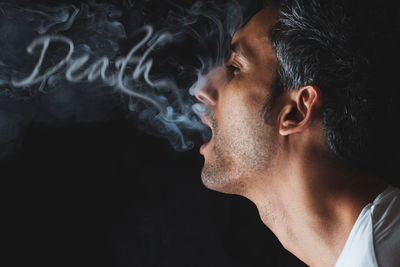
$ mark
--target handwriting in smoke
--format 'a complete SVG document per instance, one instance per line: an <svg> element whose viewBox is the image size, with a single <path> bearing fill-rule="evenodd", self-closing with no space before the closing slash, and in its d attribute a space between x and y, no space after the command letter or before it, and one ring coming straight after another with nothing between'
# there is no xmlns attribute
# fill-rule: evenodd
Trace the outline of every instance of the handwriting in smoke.
<svg viewBox="0 0 400 267"><path fill-rule="evenodd" d="M65 78L71 82L82 82L86 78L88 82L92 82L100 77L107 85L116 87L123 92L129 95L146 101L152 104L162 113L166 112L166 107L160 102L153 98L135 90L127 85L127 80L130 77L125 74L128 66L136 66L130 78L137 81L141 76L149 87L156 88L167 88L173 91L179 100L180 96L173 81L165 79L152 80L150 77L150 72L154 61L148 57L151 51L159 44L170 40L171 36L169 33L162 33L156 39L145 51L141 56L134 54L147 43L153 35L153 28L147 24L139 30L145 32L145 37L134 46L132 48L126 56L117 58L114 63L115 72L111 74L107 73L110 68L110 59L104 56L99 59L82 71L81 69L88 61L90 57L88 53L75 58L72 57L74 53L74 44L72 40L67 37L60 35L46 35L36 38L27 48L28 54L33 54L36 47L41 46L41 53L36 65L29 76L21 80L13 80L11 84L15 87L25 87L40 83L44 83L54 74L58 72L65 66ZM60 42L68 45L68 51L65 57L56 64L47 69L40 76L40 70L49 46L53 42Z"/></svg>

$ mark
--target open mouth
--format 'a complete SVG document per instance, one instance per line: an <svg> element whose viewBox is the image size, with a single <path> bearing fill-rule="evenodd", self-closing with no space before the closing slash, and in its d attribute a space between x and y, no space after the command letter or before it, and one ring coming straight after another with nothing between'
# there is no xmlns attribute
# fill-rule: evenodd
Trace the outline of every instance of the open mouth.
<svg viewBox="0 0 400 267"><path fill-rule="evenodd" d="M212 131L210 127L208 127L203 131L202 135L202 139L204 143L206 143L210 141L212 137Z"/></svg>
<svg viewBox="0 0 400 267"><path fill-rule="evenodd" d="M203 154L203 151L205 148L209 143L212 138L213 135L212 134L211 124L209 120L203 115L202 118L202 122L207 126L205 130L202 133L202 138L204 143L201 147L200 149L200 153Z"/></svg>

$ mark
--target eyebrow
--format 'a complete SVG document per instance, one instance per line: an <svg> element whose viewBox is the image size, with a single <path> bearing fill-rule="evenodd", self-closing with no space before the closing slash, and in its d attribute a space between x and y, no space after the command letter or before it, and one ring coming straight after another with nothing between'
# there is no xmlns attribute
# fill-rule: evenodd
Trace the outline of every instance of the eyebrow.
<svg viewBox="0 0 400 267"><path fill-rule="evenodd" d="M230 46L230 49L231 51L236 53L240 53L239 50L239 45L236 41L234 44L233 42Z"/></svg>
<svg viewBox="0 0 400 267"><path fill-rule="evenodd" d="M243 51L244 49L245 48L241 46L239 42L233 42L235 43L231 43L230 48L231 52L233 52L244 58L247 58L247 54L246 51Z"/></svg>

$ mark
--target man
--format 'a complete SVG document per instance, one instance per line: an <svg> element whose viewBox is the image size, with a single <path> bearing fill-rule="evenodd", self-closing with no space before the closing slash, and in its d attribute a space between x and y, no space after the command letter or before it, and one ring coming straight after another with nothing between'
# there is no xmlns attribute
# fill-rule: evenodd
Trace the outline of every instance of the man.
<svg viewBox="0 0 400 267"><path fill-rule="evenodd" d="M345 8L336 4L313 0L307 1L294 0L268 5L260 11L232 37L232 53L229 61L209 74L205 85L197 91L196 96L208 109L202 120L212 129L213 136L210 141L201 147L200 152L205 158L202 180L207 188L227 193L242 195L254 202L265 225L270 228L286 249L310 266L384 266L400 266L400 190L381 181L374 171L372 149L368 147L373 137L373 116L365 115L374 113L372 90L368 89L369 62L363 58L362 47L355 46L353 41L359 41L356 28L345 12Z"/></svg>

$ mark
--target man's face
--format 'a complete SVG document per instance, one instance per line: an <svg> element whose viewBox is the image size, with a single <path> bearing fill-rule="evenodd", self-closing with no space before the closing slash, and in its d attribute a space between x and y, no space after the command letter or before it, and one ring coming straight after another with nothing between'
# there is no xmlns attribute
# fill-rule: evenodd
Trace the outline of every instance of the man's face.
<svg viewBox="0 0 400 267"><path fill-rule="evenodd" d="M213 136L209 143L202 147L201 152L204 156L205 162L202 172L202 181L208 188L228 193L235 193L240 194L248 182L266 171L270 168L274 152L276 148L276 130L264 122L263 111L264 105L271 93L271 87L274 81L277 65L277 60L268 37L268 32L278 16L274 9L266 8L255 15L248 24L236 33L232 40L232 56L225 65L214 70L208 75L206 84L197 93L198 99L209 106L210 111L203 117L212 129Z"/></svg>

